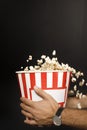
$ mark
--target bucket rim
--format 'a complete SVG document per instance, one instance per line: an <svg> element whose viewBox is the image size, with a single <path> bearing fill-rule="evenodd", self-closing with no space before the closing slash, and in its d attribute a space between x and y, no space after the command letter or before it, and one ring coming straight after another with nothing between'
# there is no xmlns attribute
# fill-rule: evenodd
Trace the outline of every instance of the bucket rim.
<svg viewBox="0 0 87 130"><path fill-rule="evenodd" d="M24 73L36 73L49 72L70 72L71 74L71 71L67 70L33 70L35 71L30 70L24 71L25 70L22 70L14 72L18 74L21 73L19 74Z"/></svg>

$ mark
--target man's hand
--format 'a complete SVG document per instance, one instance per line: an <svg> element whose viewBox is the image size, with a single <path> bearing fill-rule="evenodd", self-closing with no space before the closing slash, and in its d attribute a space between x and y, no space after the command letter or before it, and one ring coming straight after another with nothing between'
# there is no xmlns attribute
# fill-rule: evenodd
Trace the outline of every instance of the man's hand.
<svg viewBox="0 0 87 130"><path fill-rule="evenodd" d="M27 117L25 121L24 122L31 125L48 125L52 124L52 119L56 112L59 106L58 104L51 95L48 94L39 88L35 87L35 89L34 89L37 94L41 97L42 97L42 100L40 101L34 101L27 99L23 97L20 98L20 99L22 102L20 105L22 109L21 112L23 115Z"/></svg>

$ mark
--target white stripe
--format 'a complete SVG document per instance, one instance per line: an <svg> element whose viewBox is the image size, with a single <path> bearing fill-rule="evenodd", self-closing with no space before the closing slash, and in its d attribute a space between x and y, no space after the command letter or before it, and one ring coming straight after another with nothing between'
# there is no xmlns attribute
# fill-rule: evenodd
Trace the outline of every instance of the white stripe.
<svg viewBox="0 0 87 130"><path fill-rule="evenodd" d="M65 89L61 89L57 90L59 89L56 89L52 90L43 90L52 96L58 103L60 103L65 101L64 96L65 98ZM40 101L42 98L36 94L34 90L31 91L32 96L32 100L36 101Z"/></svg>
<svg viewBox="0 0 87 130"><path fill-rule="evenodd" d="M70 79L70 72L67 72L66 81L66 89L65 100L66 98L65 102L64 107L66 106L66 102L68 95L68 90Z"/></svg>
<svg viewBox="0 0 87 130"><path fill-rule="evenodd" d="M59 72L58 75L58 87L62 87L63 77L63 72Z"/></svg>
<svg viewBox="0 0 87 130"><path fill-rule="evenodd" d="M66 83L66 87L69 87L69 83L70 81L69 80L70 76L70 72L67 72Z"/></svg>
<svg viewBox="0 0 87 130"><path fill-rule="evenodd" d="M26 73L25 76L26 80L26 84L28 88L31 88L30 79L30 74Z"/></svg>
<svg viewBox="0 0 87 130"><path fill-rule="evenodd" d="M35 73L35 79L36 85L37 87L41 87L41 73L37 72L39 73Z"/></svg>
<svg viewBox="0 0 87 130"><path fill-rule="evenodd" d="M23 84L21 74L18 74L19 81L21 94L23 98L25 95L24 96L24 91Z"/></svg>
<svg viewBox="0 0 87 130"><path fill-rule="evenodd" d="M47 75L47 88L52 88L52 81L53 83L52 79L52 75L53 73L52 72L48 72Z"/></svg>
<svg viewBox="0 0 87 130"><path fill-rule="evenodd" d="M26 85L28 97L30 100L30 94L29 90L30 86L30 76L27 72L25 75L26 83Z"/></svg>

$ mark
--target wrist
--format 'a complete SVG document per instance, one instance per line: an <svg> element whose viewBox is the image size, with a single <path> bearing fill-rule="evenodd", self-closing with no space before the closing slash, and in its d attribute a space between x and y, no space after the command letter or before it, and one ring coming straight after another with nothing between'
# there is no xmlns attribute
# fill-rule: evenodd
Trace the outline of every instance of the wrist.
<svg viewBox="0 0 87 130"><path fill-rule="evenodd" d="M53 118L53 124L59 126L62 124L62 113L64 109L63 107L59 107L54 117Z"/></svg>

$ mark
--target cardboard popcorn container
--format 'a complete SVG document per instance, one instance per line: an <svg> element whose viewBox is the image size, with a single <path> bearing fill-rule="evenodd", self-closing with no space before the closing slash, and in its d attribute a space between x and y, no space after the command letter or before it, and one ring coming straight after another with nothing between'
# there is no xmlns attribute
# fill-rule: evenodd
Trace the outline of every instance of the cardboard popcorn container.
<svg viewBox="0 0 87 130"><path fill-rule="evenodd" d="M65 107L67 98L68 92L69 87L70 79L71 72L69 71L56 70L54 71L41 71L37 70L39 71L16 71L17 76L19 84L21 95L23 97L25 97L32 100L37 101L41 100L41 97L36 94L34 90L34 86L40 87L42 89L46 92L50 94L60 105L60 106Z"/></svg>

